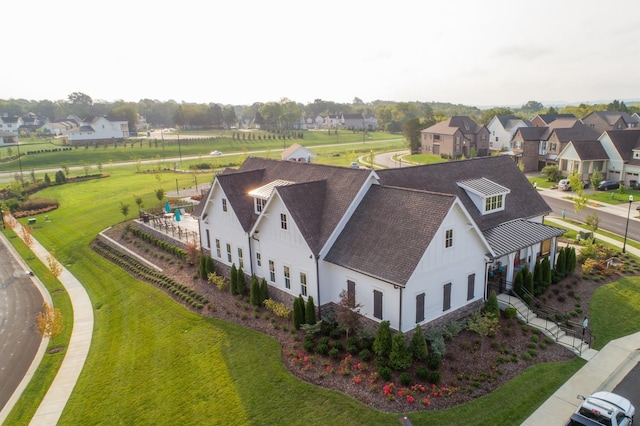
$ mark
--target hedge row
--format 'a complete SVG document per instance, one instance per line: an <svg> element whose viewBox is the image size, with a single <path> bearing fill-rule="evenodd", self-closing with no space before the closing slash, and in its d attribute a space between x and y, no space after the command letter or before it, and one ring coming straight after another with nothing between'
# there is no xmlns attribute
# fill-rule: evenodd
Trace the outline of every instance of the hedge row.
<svg viewBox="0 0 640 426"><path fill-rule="evenodd" d="M188 256L187 252L183 249L179 247L173 245L167 242L157 238L143 231L138 229L131 225L128 225L127 229L135 236L142 239L146 242L152 244L168 253L172 254L177 256L183 260L187 260Z"/></svg>
<svg viewBox="0 0 640 426"><path fill-rule="evenodd" d="M200 309L209 302L206 298L193 290L169 277L142 264L136 260L103 243L98 242L94 247L95 251L107 259L141 279L159 286L166 289L170 292L195 308Z"/></svg>

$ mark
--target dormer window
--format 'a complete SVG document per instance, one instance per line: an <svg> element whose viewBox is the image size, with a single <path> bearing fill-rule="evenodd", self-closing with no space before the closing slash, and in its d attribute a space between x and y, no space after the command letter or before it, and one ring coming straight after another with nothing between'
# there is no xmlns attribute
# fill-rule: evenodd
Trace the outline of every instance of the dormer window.
<svg viewBox="0 0 640 426"><path fill-rule="evenodd" d="M256 214L260 214L262 211L265 205L267 200L261 198L257 198L257 197L253 200L255 200L255 212Z"/></svg>
<svg viewBox="0 0 640 426"><path fill-rule="evenodd" d="M504 210L505 206L505 196L510 193L509 189L490 180L485 178L479 179L474 179L458 182L458 186L464 189L467 194L473 202L477 209L484 215Z"/></svg>
<svg viewBox="0 0 640 426"><path fill-rule="evenodd" d="M252 190L247 194L254 198L254 212L259 215L263 212L265 206L271 195L276 187L289 185L294 183L293 182L281 180L276 180L267 184Z"/></svg>

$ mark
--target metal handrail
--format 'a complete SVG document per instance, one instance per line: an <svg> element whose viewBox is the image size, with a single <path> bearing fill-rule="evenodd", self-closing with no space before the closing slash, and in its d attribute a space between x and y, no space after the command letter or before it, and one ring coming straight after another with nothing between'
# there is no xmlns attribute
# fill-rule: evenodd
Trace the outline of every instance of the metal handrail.
<svg viewBox="0 0 640 426"><path fill-rule="evenodd" d="M533 306L529 305L525 300L514 292L504 293L507 297L506 303L513 307L523 320L529 325L532 321L531 314L540 319L544 320L544 325L533 324L544 329L554 338L556 342L560 341L560 333L561 331L571 339L571 343L563 342L565 344L569 345L581 355L582 353L582 342L586 343L590 348L592 342L595 338L592 332L588 327L584 327L580 324L570 321L567 316L556 309L547 307L538 302L532 294L523 288L524 294L529 295ZM514 298L522 303L527 308L526 312L522 312L510 299ZM550 310L555 313L553 316L544 310ZM581 334L573 328L570 327L575 327L582 330ZM557 320L562 318L562 322ZM563 324L569 325L567 328Z"/></svg>

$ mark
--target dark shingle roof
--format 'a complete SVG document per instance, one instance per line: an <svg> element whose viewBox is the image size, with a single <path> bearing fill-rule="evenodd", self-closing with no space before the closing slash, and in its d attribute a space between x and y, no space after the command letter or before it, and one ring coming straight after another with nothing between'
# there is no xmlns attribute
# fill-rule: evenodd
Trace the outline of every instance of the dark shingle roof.
<svg viewBox="0 0 640 426"><path fill-rule="evenodd" d="M632 128L625 130L614 130L606 132L609 136L613 144L623 161L630 161L633 157L633 149L640 146L640 129L636 128Z"/></svg>
<svg viewBox="0 0 640 426"><path fill-rule="evenodd" d="M540 117L547 125L556 120L560 118L578 118L573 114L539 114L538 117Z"/></svg>
<svg viewBox="0 0 640 426"><path fill-rule="evenodd" d="M245 231L249 231L259 217L254 213L253 199L248 192L276 180L286 180L294 183L276 189L282 198L297 224L315 255L319 252L372 172L365 169L357 169L248 157L238 170L227 170L216 177ZM304 219L305 223L297 221Z"/></svg>
<svg viewBox="0 0 640 426"><path fill-rule="evenodd" d="M405 285L429 245L455 200L455 196L391 187L383 187L374 185L369 190L327 255L325 260L350 269L399 285Z"/></svg>
<svg viewBox="0 0 640 426"><path fill-rule="evenodd" d="M541 139L548 129L547 127L522 127L517 130L520 134L523 140L541 140Z"/></svg>
<svg viewBox="0 0 640 426"><path fill-rule="evenodd" d="M489 229L505 222L547 214L551 211L549 207L509 156L493 156L404 168L382 170L376 171L383 185L411 188L428 191L457 195L482 231ZM505 210L482 215L462 187L457 186L457 182L472 179L484 178L483 177L505 187L511 191L505 198Z"/></svg>
<svg viewBox="0 0 640 426"><path fill-rule="evenodd" d="M557 128L552 131L555 133L559 141L564 142L583 140L595 140L600 136L598 132L591 128L585 125L581 122L577 122L570 128Z"/></svg>
<svg viewBox="0 0 640 426"><path fill-rule="evenodd" d="M608 155L601 144L599 140L593 140L573 141L572 139L571 143L581 161L590 161L605 160L610 159Z"/></svg>

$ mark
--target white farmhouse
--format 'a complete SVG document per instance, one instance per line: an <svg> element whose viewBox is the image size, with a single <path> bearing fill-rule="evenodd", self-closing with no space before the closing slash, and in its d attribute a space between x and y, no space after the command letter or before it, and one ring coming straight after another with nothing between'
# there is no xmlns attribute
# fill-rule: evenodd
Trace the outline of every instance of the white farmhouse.
<svg viewBox="0 0 640 426"><path fill-rule="evenodd" d="M509 157L499 156L379 171L264 159L249 157L238 170L229 169L217 176L206 198L193 214L200 217L200 235L202 248L211 255L219 271L228 271L232 265L241 266L246 274L266 278L272 298L289 302L300 294L306 299L311 296L321 312L338 302L341 291L351 292L362 306L361 314L373 321L389 320L392 328L406 332L420 325L434 325L459 318L481 307L486 299L489 287L489 271L501 269L503 275L495 290L504 291L509 287L515 272L526 264L532 269L538 256L555 256L556 238L564 231L544 225L543 218L551 210Z"/></svg>
<svg viewBox="0 0 640 426"><path fill-rule="evenodd" d="M489 131L489 149L492 151L497 151L508 150L510 147L510 143L518 128L525 127L532 127L532 123L527 120L520 119L514 116L500 115L495 115L486 127Z"/></svg>
<svg viewBox="0 0 640 426"><path fill-rule="evenodd" d="M117 120L111 121L105 117L91 117L83 120L79 127L68 131L67 135L71 144L76 144L88 142L110 142L119 141L129 137L128 121L124 120Z"/></svg>

